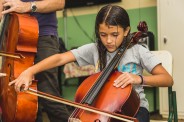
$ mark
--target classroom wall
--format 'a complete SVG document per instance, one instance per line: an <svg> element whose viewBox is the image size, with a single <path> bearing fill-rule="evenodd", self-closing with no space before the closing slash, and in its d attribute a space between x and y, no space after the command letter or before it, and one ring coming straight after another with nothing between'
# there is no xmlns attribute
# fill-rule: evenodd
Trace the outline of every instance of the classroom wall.
<svg viewBox="0 0 184 122"><path fill-rule="evenodd" d="M59 36L63 38L64 41L67 48L67 49L71 49L72 47L76 47L92 42L94 42L94 24L96 15L99 10L103 5L100 5L96 6L92 6L76 8L69 9L62 11L57 12L59 27L58 26ZM131 27L131 32L133 32L137 31L137 26L140 20L141 21L146 21L148 26L148 30L152 32L155 36L155 46L156 50L158 49L157 38L157 13L156 0L122 0L122 2L118 3L115 4L123 7L127 10L130 17ZM150 112L155 110L154 109L154 98L153 89L145 89L148 100L150 104ZM158 109L158 99L157 100L157 107ZM65 16L62 14L65 13ZM157 99L158 97L158 95L157 94Z"/></svg>

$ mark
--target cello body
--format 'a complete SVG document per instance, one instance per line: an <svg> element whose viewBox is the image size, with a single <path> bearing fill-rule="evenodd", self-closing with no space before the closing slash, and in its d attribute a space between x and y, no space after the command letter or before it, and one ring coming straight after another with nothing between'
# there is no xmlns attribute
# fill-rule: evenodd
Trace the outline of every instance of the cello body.
<svg viewBox="0 0 184 122"><path fill-rule="evenodd" d="M4 22L1 26L3 26L1 31L0 42L0 50L2 58L1 61L1 68L0 72L6 74L6 76L0 78L0 106L1 104L3 115L2 113L3 122L34 122L36 118L37 112L37 96L31 95L23 92L17 93L14 88L14 86L10 86L7 84L19 76L22 71L26 70L26 69L34 64L34 60L35 54L37 50L38 30L38 24L36 19L27 14L20 14L12 13L7 15L6 16ZM34 89L38 89L36 83L33 83L30 87ZM16 56L17 54L17 57L13 57Z"/></svg>
<svg viewBox="0 0 184 122"><path fill-rule="evenodd" d="M139 108L140 100L138 95L134 89L133 90L132 85L128 85L128 86L122 89L123 88L117 88L113 86L114 81L118 76L122 74L122 73L121 73L117 71L113 72L111 76L106 82L102 89L98 94L96 98L90 106L92 106L101 110L115 113L122 114L128 116L134 117L134 116L137 112ZM89 89L93 86L90 85L95 83L100 74L101 73L98 73L91 76L84 80L77 90L76 94L75 99L76 102L80 103L85 96ZM95 122L93 121L107 122L111 121L112 122L119 121L109 117L94 113L86 111L84 111L80 113L82 114L77 115L80 120L82 120L82 122Z"/></svg>

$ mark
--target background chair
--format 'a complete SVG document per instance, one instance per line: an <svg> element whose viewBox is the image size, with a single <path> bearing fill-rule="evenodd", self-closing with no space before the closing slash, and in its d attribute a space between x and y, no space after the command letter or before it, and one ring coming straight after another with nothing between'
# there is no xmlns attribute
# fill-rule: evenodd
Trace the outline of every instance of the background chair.
<svg viewBox="0 0 184 122"><path fill-rule="evenodd" d="M176 91L174 91L173 92L172 87L167 87L169 88L159 88L159 96L163 96L162 95L163 92L167 92L168 94L168 122L172 122L173 119L175 121L173 122L178 122L177 108L176 95ZM172 77L172 67L173 63L172 63L173 61L172 56L170 52L165 50L161 50L163 51L150 51L154 54L161 60L163 66L168 72ZM167 104L162 102L163 101L163 98L159 98L160 104ZM144 70L144 75L148 75L150 74L145 71ZM160 112L162 115L162 109L160 106ZM151 87L149 86L143 86L146 87Z"/></svg>

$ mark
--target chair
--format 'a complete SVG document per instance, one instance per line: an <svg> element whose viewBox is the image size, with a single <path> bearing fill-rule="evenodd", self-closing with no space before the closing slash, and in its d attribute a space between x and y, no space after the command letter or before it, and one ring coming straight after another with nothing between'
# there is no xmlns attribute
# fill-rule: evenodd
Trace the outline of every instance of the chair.
<svg viewBox="0 0 184 122"><path fill-rule="evenodd" d="M164 92L168 94L168 114L169 112L168 117L168 122L172 122L173 119L175 121L173 122L178 122L177 108L176 97L176 91L174 91L173 92L172 87L167 87L169 88L159 88L160 92L159 91L159 96L161 96L162 95L163 97L162 93L164 93ZM165 50L161 50L163 51L150 51L154 54L161 60L163 67L167 70L170 75L172 75L172 64L173 66L172 62L173 61L172 59L172 55L170 54L171 53ZM164 97L160 98L160 103L163 104L167 104L162 102L164 98L162 98ZM148 73L144 71L144 75L149 75ZM146 87L148 86L143 86ZM160 109L162 109L161 107Z"/></svg>

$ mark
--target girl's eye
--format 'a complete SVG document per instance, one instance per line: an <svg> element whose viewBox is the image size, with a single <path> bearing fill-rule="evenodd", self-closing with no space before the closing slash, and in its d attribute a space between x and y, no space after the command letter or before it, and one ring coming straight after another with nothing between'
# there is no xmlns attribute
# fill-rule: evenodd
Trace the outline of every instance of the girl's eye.
<svg viewBox="0 0 184 122"><path fill-rule="evenodd" d="M117 37L119 35L117 33L113 33L112 36Z"/></svg>
<svg viewBox="0 0 184 122"><path fill-rule="evenodd" d="M113 36L117 37L119 35L117 34L113 34Z"/></svg>
<svg viewBox="0 0 184 122"><path fill-rule="evenodd" d="M118 34L113 34L112 36L116 38L118 37Z"/></svg>
<svg viewBox="0 0 184 122"><path fill-rule="evenodd" d="M105 37L107 34L102 33L99 35Z"/></svg>

